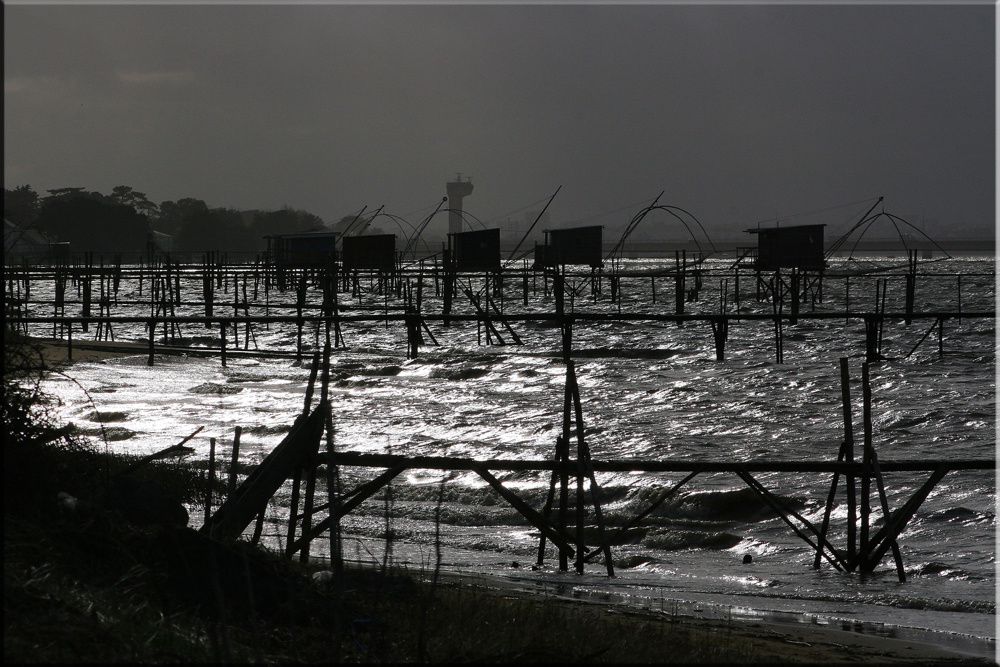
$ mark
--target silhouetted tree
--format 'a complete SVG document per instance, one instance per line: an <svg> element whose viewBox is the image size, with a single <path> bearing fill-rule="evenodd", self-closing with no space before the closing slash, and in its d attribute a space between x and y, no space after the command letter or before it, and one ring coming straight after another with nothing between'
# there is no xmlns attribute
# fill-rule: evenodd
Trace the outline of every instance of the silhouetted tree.
<svg viewBox="0 0 1000 667"><path fill-rule="evenodd" d="M38 213L40 198L30 185L20 185L11 190L5 188L3 205L5 218L18 225L25 228L30 227L36 220Z"/></svg>
<svg viewBox="0 0 1000 667"><path fill-rule="evenodd" d="M175 249L188 252L210 250L241 252L258 250L257 244L249 229L243 223L241 214L238 210L221 208L209 209L194 210L185 215L175 237Z"/></svg>
<svg viewBox="0 0 1000 667"><path fill-rule="evenodd" d="M149 235L149 225L147 219L128 205L120 204L97 192L87 193L81 188L63 188L49 191L50 196L41 201L36 226L56 240L70 242L73 253L89 251L101 253L140 253L145 251Z"/></svg>
<svg viewBox="0 0 1000 667"><path fill-rule="evenodd" d="M155 216L158 210L156 204L150 201L144 193L134 190L131 186L120 185L113 188L110 198L117 203L132 207L138 213L150 217Z"/></svg>
<svg viewBox="0 0 1000 667"><path fill-rule="evenodd" d="M176 235L186 221L198 215L204 215L210 209L203 200L191 198L183 198L176 201L169 200L161 202L158 215L154 220L154 228L161 232Z"/></svg>
<svg viewBox="0 0 1000 667"><path fill-rule="evenodd" d="M252 228L253 234L263 243L263 247L267 247L263 237L270 235L293 233L322 228L324 224L321 218L311 213L301 210L297 210L287 207L272 211L256 211L253 217Z"/></svg>

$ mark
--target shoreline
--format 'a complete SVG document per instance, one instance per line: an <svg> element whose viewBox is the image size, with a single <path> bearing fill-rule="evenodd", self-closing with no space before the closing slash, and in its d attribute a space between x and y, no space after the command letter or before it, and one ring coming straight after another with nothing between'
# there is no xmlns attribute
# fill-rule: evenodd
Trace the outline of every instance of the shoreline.
<svg viewBox="0 0 1000 667"><path fill-rule="evenodd" d="M867 664L997 664L997 655L983 655L944 646L928 636L925 641L912 637L891 637L878 634L865 634L862 628L845 629L808 622L806 614L799 614L797 620L780 620L764 609L758 616L734 615L730 618L713 618L706 615L694 615L691 609L658 610L648 606L635 606L622 602L598 599L601 595L589 595L575 590L572 581L564 585L568 592L533 591L522 584L499 577L442 571L440 575L441 581L451 585L472 587L494 595L525 597L593 607L604 607L607 613L634 616L645 619L667 620L694 631L731 634L735 640L749 642L755 649L755 660L820 664L863 662ZM700 603L689 602L684 607L708 606ZM930 634L912 627L913 635Z"/></svg>

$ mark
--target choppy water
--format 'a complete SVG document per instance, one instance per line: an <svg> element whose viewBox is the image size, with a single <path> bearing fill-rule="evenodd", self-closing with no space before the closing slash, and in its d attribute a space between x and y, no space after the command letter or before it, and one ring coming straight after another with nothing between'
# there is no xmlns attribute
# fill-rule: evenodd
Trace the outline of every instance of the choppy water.
<svg viewBox="0 0 1000 667"><path fill-rule="evenodd" d="M790 612L825 623L881 622L995 639L995 471L952 472L937 486L899 539L908 579L898 584L890 555L869 578L811 567L814 554L732 474L701 475L633 532L630 544L614 548L618 578L608 581L600 564L590 564L586 574L558 573L552 547L541 571L529 571L537 550L537 532L473 473L440 474L434 471L408 471L394 481L389 501L377 496L344 520L347 557L381 561L386 507L390 508L394 559L419 569L432 563L439 493L443 566L451 571L490 573L524 586L570 587L577 594L613 594L650 606L683 599L689 606ZM717 362L708 324L626 323L576 324L574 340L587 436L594 459L835 459L843 433L838 357L850 356L856 439L860 442L864 323L839 320L806 321L785 328L784 364L775 364L772 324L747 322L731 324L725 362ZM342 450L488 458L551 459L560 429L564 378L557 328L517 324L523 346L479 346L474 323L432 327L441 347L423 347L419 359L405 359L405 331L401 324L345 324L348 350L334 352L332 385L337 447ZM51 376L44 387L62 400L61 414L101 440L93 412L113 413L105 425L114 436L111 447L145 454L167 446L202 425L194 456L207 457L208 437L219 437L224 457L235 426L243 426L243 460L259 460L278 443L301 408L308 370L287 359L233 358L224 370L217 359L162 356L149 368L144 355L77 365L67 371L90 395L63 376ZM891 359L872 366L874 441L880 459L991 458L995 452L995 325L990 319L947 321L939 359L935 332L908 358L904 358L932 322L886 323L883 352ZM605 513L612 524L629 519L683 474L598 474ZM967 258L922 265L921 274L962 272L962 311L995 309L995 283L992 258ZM757 478L814 522L820 521L830 476L771 472ZM622 312L672 312L672 280L657 285L659 303L652 304L649 278L624 280ZM916 310L956 310L956 278L922 275L917 283ZM549 478L532 472L497 475L537 509L544 503ZM900 507L928 473L886 474L889 506ZM292 350L296 332L292 325L254 331L261 348ZM871 309L875 276L851 278L851 308ZM687 304L688 312L719 312L719 280L707 278L699 301ZM525 310L520 303L520 284L507 284L507 311L550 311L553 304L539 293ZM842 281L829 281L819 311L842 311L846 295ZM616 311L606 292L594 303L586 289L571 305L578 311ZM846 502L841 494L831 529L834 543L845 544ZM754 301L750 279L742 287L741 312L770 312L770 304ZM903 277L890 276L887 311L902 311ZM344 470L348 487L378 471ZM441 309L431 284L423 290L428 312ZM116 326L117 338L143 339L142 330ZM657 260L628 260L631 269L669 265ZM273 508L276 521L287 511L287 495ZM123 283L119 298L131 298L137 286ZM831 270L856 270L856 262L839 261ZM185 335L210 336L204 328L185 327ZM872 258L874 263L899 265L900 259ZM370 294L365 300L381 306L384 297ZM193 282L184 292L201 293ZM753 565L740 563L749 552Z"/></svg>

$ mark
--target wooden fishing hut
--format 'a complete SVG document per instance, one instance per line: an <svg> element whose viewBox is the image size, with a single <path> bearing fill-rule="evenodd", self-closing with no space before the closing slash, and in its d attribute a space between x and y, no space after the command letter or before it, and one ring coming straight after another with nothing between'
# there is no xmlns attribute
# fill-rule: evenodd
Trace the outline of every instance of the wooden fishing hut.
<svg viewBox="0 0 1000 667"><path fill-rule="evenodd" d="M445 254L446 264L443 313L445 317L445 327L450 325L449 317L452 310L452 294L457 283L456 277L458 273L475 273L480 272L485 274L484 287L475 293L470 280L468 287L461 288L479 315L483 316L479 337L482 339L482 327L485 327L487 343L491 344L495 341L500 344L506 343L491 321L491 313L502 316L502 302L499 308L491 297L491 282L493 286L492 293L502 295L501 259L500 246L500 228L488 229L453 233L448 233L448 244ZM520 340L507 323L502 321L512 338L519 344Z"/></svg>
<svg viewBox="0 0 1000 667"><path fill-rule="evenodd" d="M353 294L359 295L360 284L358 278L358 272L363 270L378 272L378 289L388 297L389 285L385 283L386 278L391 276L396 270L396 237L393 233L372 235L352 236L344 237L341 253L342 270L347 274L352 276Z"/></svg>
<svg viewBox="0 0 1000 667"><path fill-rule="evenodd" d="M791 324L796 323L801 297L805 294L810 294L822 301L822 274L826 267L824 252L824 224L764 228L752 228L744 231L757 236L756 260L754 264L759 296L762 289L772 295L776 308L781 308L787 295L791 297ZM773 273L773 277L765 283L762 273ZM782 270L786 270L789 278L787 284L782 276Z"/></svg>
<svg viewBox="0 0 1000 667"><path fill-rule="evenodd" d="M455 271L462 272L495 272L500 270L500 228L494 228L448 234L448 249Z"/></svg>
<svg viewBox="0 0 1000 667"><path fill-rule="evenodd" d="M603 264L603 226L584 226L580 227L544 230L544 244L540 246L536 244L534 269L552 272L556 311L557 317L564 313L564 285L566 265L588 265L591 269L591 283L596 287L595 273Z"/></svg>
<svg viewBox="0 0 1000 667"><path fill-rule="evenodd" d="M304 232L273 235L266 236L268 247L268 254L276 266L283 268L321 268L331 266L336 257L336 247L337 233L317 230Z"/></svg>
<svg viewBox="0 0 1000 667"><path fill-rule="evenodd" d="M540 268L549 268L575 264L587 265L594 269L602 267L603 233L603 226L586 226L581 227L544 230L545 239L543 246L535 245L535 267Z"/></svg>

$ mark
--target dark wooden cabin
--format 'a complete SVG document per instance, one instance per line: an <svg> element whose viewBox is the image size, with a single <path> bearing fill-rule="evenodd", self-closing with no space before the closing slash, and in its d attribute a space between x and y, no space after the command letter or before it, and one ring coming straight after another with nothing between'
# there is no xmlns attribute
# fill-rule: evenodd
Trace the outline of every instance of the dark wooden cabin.
<svg viewBox="0 0 1000 667"><path fill-rule="evenodd" d="M824 270L826 263L824 257L824 224L750 229L745 232L757 235L757 267L761 270L770 271L784 268L814 271Z"/></svg>
<svg viewBox="0 0 1000 667"><path fill-rule="evenodd" d="M570 264L587 265L595 269L602 265L603 226L587 226L580 227L545 230L545 244L541 246L536 245L535 262L536 267L552 267Z"/></svg>
<svg viewBox="0 0 1000 667"><path fill-rule="evenodd" d="M347 270L362 269L371 269L385 271L392 271L395 267L396 259L395 242L397 237L393 234L380 234L378 235L350 236L343 239L342 256L343 268Z"/></svg>
<svg viewBox="0 0 1000 667"><path fill-rule="evenodd" d="M454 233L448 235L454 266L457 271L498 271L500 267L500 228Z"/></svg>
<svg viewBox="0 0 1000 667"><path fill-rule="evenodd" d="M311 231L305 232L275 235L267 236L269 257L279 266L297 268L315 268L331 266L336 258L336 233L328 231Z"/></svg>

